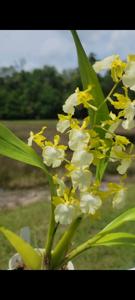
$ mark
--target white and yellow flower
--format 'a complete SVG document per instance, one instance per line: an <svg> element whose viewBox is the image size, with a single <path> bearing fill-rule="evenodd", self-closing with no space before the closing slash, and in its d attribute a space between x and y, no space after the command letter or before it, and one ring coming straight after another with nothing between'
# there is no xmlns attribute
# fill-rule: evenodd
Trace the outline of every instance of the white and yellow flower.
<svg viewBox="0 0 135 300"><path fill-rule="evenodd" d="M43 162L48 166L52 166L54 168L59 167L63 161L65 157L65 151L67 148L67 146L62 145L58 145L58 143L60 138L57 134L54 138L54 144L50 142L46 142L45 147L44 146L42 154L43 158Z"/></svg>
<svg viewBox="0 0 135 300"><path fill-rule="evenodd" d="M68 114L73 115L75 111L75 108L78 104L77 94L78 92L78 87L75 91L75 93L74 93L68 97L68 98L63 106L63 111Z"/></svg>
<svg viewBox="0 0 135 300"><path fill-rule="evenodd" d="M117 171L120 172L118 173L122 175L126 173L131 164L132 161L131 158L126 158L128 159L123 159L122 158L121 163L117 168Z"/></svg>
<svg viewBox="0 0 135 300"><path fill-rule="evenodd" d="M61 223L59 224L67 225L71 223L75 218L81 214L80 208L79 206L79 202L76 198L74 191L75 190L66 189L62 197L56 196L53 197L53 203L56 207L54 211L55 219L55 221Z"/></svg>
<svg viewBox="0 0 135 300"><path fill-rule="evenodd" d="M111 70L111 75L114 82L118 82L122 77L127 64L121 60L119 55L112 55L100 61L95 63L93 66L95 72L99 73L103 70Z"/></svg>
<svg viewBox="0 0 135 300"><path fill-rule="evenodd" d="M94 215L97 209L99 209L102 204L102 202L99 196L91 194L92 193L85 192L81 194L80 201L80 207L83 213L90 214Z"/></svg>
<svg viewBox="0 0 135 300"><path fill-rule="evenodd" d="M135 91L135 61L129 61L125 70L125 73L122 78L122 81L125 86L130 88L131 90Z"/></svg>
<svg viewBox="0 0 135 300"><path fill-rule="evenodd" d="M89 152L86 150L78 150L80 151L75 151L73 154L71 161L71 163L77 167L81 168L85 167L89 167L89 166L92 162L94 158L93 154Z"/></svg>
<svg viewBox="0 0 135 300"><path fill-rule="evenodd" d="M116 193L114 197L113 198L112 204L113 208L122 208L123 204L124 206L125 196L125 189L121 188L123 189L121 189L117 192Z"/></svg>
<svg viewBox="0 0 135 300"><path fill-rule="evenodd" d="M89 170L80 168L75 168L74 170L70 172L70 174L72 182L73 188L75 189L79 188L82 191L87 190L85 189L89 189L88 188L92 182L92 174Z"/></svg>
<svg viewBox="0 0 135 300"><path fill-rule="evenodd" d="M90 108L90 107L95 110L97 110L97 108L95 106L91 105L90 101L94 99L93 98L91 91L92 87L90 86L89 85L88 89L84 90L85 91L80 91L78 87L73 94L69 96L64 105L63 106L63 111L68 114L71 115L73 115L75 111L75 107L81 104L86 108Z"/></svg>
<svg viewBox="0 0 135 300"><path fill-rule="evenodd" d="M61 132L62 133L63 133L70 127L71 115L66 115L58 114L59 122L58 120L57 127L57 131Z"/></svg>
<svg viewBox="0 0 135 300"><path fill-rule="evenodd" d="M132 159L131 155L123 151L123 149L124 145L120 144L118 145L113 146L110 154L110 161L114 162L116 161L120 161L120 165L117 167L117 171L122 175L126 173L128 168L130 167ZM121 138L125 138L125 139L127 138L123 137Z"/></svg>
<svg viewBox="0 0 135 300"><path fill-rule="evenodd" d="M28 146L32 146L32 143L34 138L34 134L31 130L30 133L30 137L28 139Z"/></svg>
<svg viewBox="0 0 135 300"><path fill-rule="evenodd" d="M63 225L67 225L71 224L74 219L78 216L78 207L74 206L75 205L65 204L60 204L58 205L57 205L54 212L55 218L56 223L59 223Z"/></svg>
<svg viewBox="0 0 135 300"><path fill-rule="evenodd" d="M79 128L74 128L70 130L69 137L69 142L68 144L70 149L74 151L76 151L82 149L86 147L90 139L90 135L89 134L86 130Z"/></svg>
<svg viewBox="0 0 135 300"><path fill-rule="evenodd" d="M127 119L123 121L122 124L123 128L129 130L135 127L135 119L134 121L135 113L135 100L131 102L130 103L125 109L124 112L124 117Z"/></svg>
<svg viewBox="0 0 135 300"><path fill-rule="evenodd" d="M65 153L63 149L59 149L53 146L48 146L44 147L42 154L43 158L43 162L48 166L51 166L51 164L53 168L59 167L64 159L65 155Z"/></svg>
<svg viewBox="0 0 135 300"><path fill-rule="evenodd" d="M104 59L100 61L97 61L94 65L93 63L93 67L96 73L100 73L102 70L106 70L111 69L111 66L114 61L118 58L119 58L119 55L111 55L113 56L109 56Z"/></svg>
<svg viewBox="0 0 135 300"><path fill-rule="evenodd" d="M119 135L115 135L115 145L120 146L124 151L126 148L126 146L130 144L130 143L129 139L124 136Z"/></svg>
<svg viewBox="0 0 135 300"><path fill-rule="evenodd" d="M54 177L53 175L53 179L54 183L58 185L57 191L57 195L60 197L62 197L64 194L66 190L66 184L65 186L64 178L59 178L56 174Z"/></svg>
<svg viewBox="0 0 135 300"><path fill-rule="evenodd" d="M112 62L111 67L111 76L113 80L113 81L117 83L122 77L124 72L127 65L125 62L121 61L120 57L118 57Z"/></svg>
<svg viewBox="0 0 135 300"><path fill-rule="evenodd" d="M93 66L94 70L98 73L102 71L103 70L111 70L111 75L114 81L114 82L118 82L121 78L124 85L125 86L130 88L130 89L135 91L135 55L133 54L127 56L127 63L126 63L122 61L121 60L119 55L114 55L107 57L104 59L95 63Z"/></svg>
<svg viewBox="0 0 135 300"><path fill-rule="evenodd" d="M91 100L94 100L92 93L91 94L92 87L93 86L89 85L88 89L84 90L85 91L80 91L78 88L77 93L77 95L78 105L82 104L84 107L88 109L89 108L91 108L96 111L97 109L97 107L96 107L91 104Z"/></svg>
<svg viewBox="0 0 135 300"><path fill-rule="evenodd" d="M127 120L122 121L122 125L124 129L133 129L131 128L135 127L135 123L134 119L135 115L135 99L133 102L128 96L128 92L126 87L124 88L125 94L125 95L117 93L114 94L115 98L116 96L117 101L114 101L110 99L111 104L117 109L122 110L119 114L118 117L122 116Z"/></svg>
<svg viewBox="0 0 135 300"><path fill-rule="evenodd" d="M47 137L43 136L44 130L48 127L43 127L40 132L39 132L35 134L34 134L32 130L30 133L30 137L28 139L28 145L31 146L32 146L32 144L33 140L36 144L42 148L44 147L46 138Z"/></svg>

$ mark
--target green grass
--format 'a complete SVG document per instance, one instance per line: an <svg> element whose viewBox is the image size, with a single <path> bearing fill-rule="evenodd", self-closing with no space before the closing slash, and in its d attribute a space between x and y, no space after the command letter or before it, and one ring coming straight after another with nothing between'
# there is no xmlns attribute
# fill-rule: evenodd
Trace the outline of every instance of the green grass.
<svg viewBox="0 0 135 300"><path fill-rule="evenodd" d="M47 231L48 225L48 221L50 209L50 203L43 201L38 203L32 204L26 207L19 207L14 210L10 211L5 210L0 212L0 225L4 226L18 233L22 227L26 226L30 227L32 235L32 243L34 247L43 247L45 242L45 238ZM135 252L134 247L126 246L121 246L117 247L105 248L106 247L94 248L87 251L78 257L74 259L75 269L88 269L92 270L103 269L103 270L110 269L128 269L135 266ZM135 206L135 200L134 196L135 190L135 186L130 185L127 192L126 198L127 198L125 207L120 210L113 210L109 202L104 205L99 219L94 220L88 219L83 222L78 229L76 234L72 243L72 247L84 241L89 237L89 238L100 230L112 220L117 216L127 209ZM8 262L9 258L15 253L14 250L7 240L2 236L0 236L0 269L6 269ZM131 222L121 227L119 231L125 231L135 233L135 223ZM60 232L57 235L57 240L60 235L64 228L60 228Z"/></svg>

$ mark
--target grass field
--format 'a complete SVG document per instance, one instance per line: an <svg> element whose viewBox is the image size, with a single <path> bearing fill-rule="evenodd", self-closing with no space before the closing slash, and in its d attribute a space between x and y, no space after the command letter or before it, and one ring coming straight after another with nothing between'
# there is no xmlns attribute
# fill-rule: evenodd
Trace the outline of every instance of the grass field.
<svg viewBox="0 0 135 300"><path fill-rule="evenodd" d="M49 210L50 207L48 202L42 201L39 203L32 204L27 207L18 207L17 209L10 211L5 210L5 211L0 212L0 225L4 226L19 233L20 229L25 226L29 226L31 230L32 236L32 243L34 247L43 247L44 245L48 224ZM109 248L102 247L89 250L78 257L74 259L75 269L87 269L94 270L101 269L105 270L110 269L127 269L135 266L135 248L131 246L121 246L117 247ZM92 220L88 219L83 222L78 229L73 241L72 246L73 247L77 244L84 241L89 237L90 237L104 227L110 221L128 208L135 207L135 200L134 196L135 190L135 186L131 185L127 192L127 199L125 207L123 209L114 211L111 207L110 203L106 203L106 204L102 209L101 216L96 220ZM6 269L7 267L8 259L14 254L14 250L7 240L2 236L0 236L0 269ZM119 231L125 231L135 233L135 223L131 222L121 227ZM57 235L57 240L64 229L60 228L60 232Z"/></svg>

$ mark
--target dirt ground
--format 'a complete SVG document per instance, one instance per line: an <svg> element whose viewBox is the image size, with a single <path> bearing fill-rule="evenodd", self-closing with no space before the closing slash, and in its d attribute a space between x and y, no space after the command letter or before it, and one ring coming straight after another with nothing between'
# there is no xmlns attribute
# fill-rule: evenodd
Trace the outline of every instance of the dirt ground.
<svg viewBox="0 0 135 300"><path fill-rule="evenodd" d="M17 206L25 206L31 203L37 202L43 200L49 201L50 199L50 193L46 186L46 189L40 188L24 189L10 190L6 190L0 189L0 210L5 208L12 209L16 207Z"/></svg>

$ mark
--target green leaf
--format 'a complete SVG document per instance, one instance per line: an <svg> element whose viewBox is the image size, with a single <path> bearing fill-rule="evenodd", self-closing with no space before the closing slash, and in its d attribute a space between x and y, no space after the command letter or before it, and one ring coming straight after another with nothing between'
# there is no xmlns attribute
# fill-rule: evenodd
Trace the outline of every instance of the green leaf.
<svg viewBox="0 0 135 300"><path fill-rule="evenodd" d="M112 242L107 241L109 242L101 242L93 245L93 247L102 246L112 247L113 246L129 246L130 243L130 246L135 246L135 243L133 243L130 241L125 241L127 242L123 241L115 241L117 242L111 241Z"/></svg>
<svg viewBox="0 0 135 300"><path fill-rule="evenodd" d="M4 235L16 250L21 256L24 262L27 267L33 270L37 270L41 269L42 258L41 255L36 252L32 247L32 246L25 241L20 237L11 231L2 227L0 227L0 232L4 234Z"/></svg>
<svg viewBox="0 0 135 300"><path fill-rule="evenodd" d="M42 160L32 148L26 144L14 134L14 133L1 123L0 124L0 154L19 161L38 167L45 170L46 168Z"/></svg>
<svg viewBox="0 0 135 300"><path fill-rule="evenodd" d="M99 124L100 122L109 118L109 113L108 108L106 103L104 103L103 102L104 100L105 98L102 91L97 75L92 66L83 48L77 33L75 30L71 30L72 35L75 43L78 57L79 68L82 82L84 90L85 89L87 89L89 84L93 86L93 90L92 91L95 101L95 103L93 102L96 106L97 108L103 103L103 104L100 109L96 112L90 109L89 112L91 118L92 126L95 121L96 121L96 124ZM97 130L100 134L101 138L102 137L106 134L101 130L97 129Z"/></svg>
<svg viewBox="0 0 135 300"><path fill-rule="evenodd" d="M131 221L135 221L135 208L132 208L128 210L122 214L118 217L116 218L110 223L102 230L98 233L98 235L100 234L104 234L113 230L127 222Z"/></svg>
<svg viewBox="0 0 135 300"><path fill-rule="evenodd" d="M108 164L108 158L107 160L105 159L101 159L98 165L97 164L96 173L96 179L100 181L102 180L104 174Z"/></svg>
<svg viewBox="0 0 135 300"><path fill-rule="evenodd" d="M122 232L116 232L118 233L113 233L107 234L99 239L99 240L96 241L95 244L103 243L107 242L111 242L109 241L113 242L117 240L120 240L124 238L125 239L135 239L135 235L133 234Z"/></svg>
<svg viewBox="0 0 135 300"><path fill-rule="evenodd" d="M88 240L71 251L67 256L66 261L68 261L72 259L78 255L82 253L88 249L97 245L106 245L106 247L108 243L108 246L121 244L122 245L126 245L130 241L127 241L127 239L134 239L135 237L135 235L122 232L108 234L108 232L112 231L126 222L131 221L135 221L135 208L134 208L127 210L127 211L116 218L110 223L102 230L93 237ZM122 238L126 239L126 240L126 241L121 241ZM129 245L134 244L131 240Z"/></svg>
<svg viewBox="0 0 135 300"><path fill-rule="evenodd" d="M122 232L116 232L118 233L113 233L107 234L99 239L93 244L91 245L92 247L103 246L118 246L122 245L120 246L125 246L125 245L129 246L129 244L133 246L135 246L135 242L133 242L133 239L135 239L135 235L133 234Z"/></svg>
<svg viewBox="0 0 135 300"><path fill-rule="evenodd" d="M90 117L91 125L97 125L101 123L101 121L103 121L109 119L109 111L106 103L104 102L105 98L102 91L97 75L90 62L84 50L77 33L75 30L71 30L71 31L76 47L78 59L79 69L84 90L85 89L89 86L87 85L92 85L93 87L92 92L94 97L94 101L93 104L98 108L99 108L96 112L91 109L88 110L89 115ZM108 163L103 158L103 161L102 159L97 167L96 174L96 178L98 179L102 179L104 173ZM102 139L105 135L105 131L100 128L95 128L95 129L99 134Z"/></svg>

